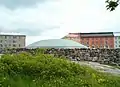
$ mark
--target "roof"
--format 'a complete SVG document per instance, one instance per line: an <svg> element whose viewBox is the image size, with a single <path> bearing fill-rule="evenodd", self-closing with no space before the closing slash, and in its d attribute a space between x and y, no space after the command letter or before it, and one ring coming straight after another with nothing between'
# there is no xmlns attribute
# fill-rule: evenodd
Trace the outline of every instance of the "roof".
<svg viewBox="0 0 120 87"><path fill-rule="evenodd" d="M95 32L93 33L80 33L81 37L92 37L96 36L94 37L99 36L97 37L101 36L99 37L106 36L114 36L113 32Z"/></svg>
<svg viewBox="0 0 120 87"><path fill-rule="evenodd" d="M14 32L8 33L0 32L0 36L27 36L19 33L12 33Z"/></svg>
<svg viewBox="0 0 120 87"><path fill-rule="evenodd" d="M114 36L116 37L120 36L120 32L114 32Z"/></svg>
<svg viewBox="0 0 120 87"><path fill-rule="evenodd" d="M87 47L77 42L71 40L61 39L50 39L46 40L43 40L35 42L27 46L27 48L87 48Z"/></svg>

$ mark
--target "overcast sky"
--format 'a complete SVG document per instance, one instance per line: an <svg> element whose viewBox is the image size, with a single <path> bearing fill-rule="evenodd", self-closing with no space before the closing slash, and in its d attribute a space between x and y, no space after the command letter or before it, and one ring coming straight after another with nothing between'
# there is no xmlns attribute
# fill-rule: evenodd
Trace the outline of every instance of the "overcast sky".
<svg viewBox="0 0 120 87"><path fill-rule="evenodd" d="M111 31L115 32L120 31L120 7L118 7L115 11L111 12L107 11L105 7L105 0L0 0L0 32L13 32L17 33L26 34L27 36L27 45L32 43L32 42L44 39L59 38L63 37L65 35L70 32L90 32L107 31Z"/></svg>

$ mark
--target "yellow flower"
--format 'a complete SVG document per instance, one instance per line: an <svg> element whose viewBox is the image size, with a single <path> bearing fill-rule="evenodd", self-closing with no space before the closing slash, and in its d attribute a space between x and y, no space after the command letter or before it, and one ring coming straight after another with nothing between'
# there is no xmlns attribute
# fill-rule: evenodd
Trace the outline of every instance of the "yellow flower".
<svg viewBox="0 0 120 87"><path fill-rule="evenodd" d="M32 81L35 82L35 80Z"/></svg>

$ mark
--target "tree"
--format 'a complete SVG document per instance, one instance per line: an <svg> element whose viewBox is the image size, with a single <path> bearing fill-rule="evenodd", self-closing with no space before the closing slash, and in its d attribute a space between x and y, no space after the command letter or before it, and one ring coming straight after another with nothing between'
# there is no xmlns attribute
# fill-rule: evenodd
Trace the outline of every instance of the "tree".
<svg viewBox="0 0 120 87"><path fill-rule="evenodd" d="M106 6L107 10L114 11L112 10L116 10L115 9L119 4L120 0L106 0L107 5Z"/></svg>

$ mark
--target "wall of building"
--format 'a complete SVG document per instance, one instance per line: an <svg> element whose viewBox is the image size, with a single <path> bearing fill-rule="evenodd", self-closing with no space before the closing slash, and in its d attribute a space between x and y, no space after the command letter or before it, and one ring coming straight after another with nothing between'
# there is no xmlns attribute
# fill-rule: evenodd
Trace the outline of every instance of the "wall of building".
<svg viewBox="0 0 120 87"><path fill-rule="evenodd" d="M25 35L0 35L0 47L1 49L8 48L24 48L25 47L25 43L26 37Z"/></svg>
<svg viewBox="0 0 120 87"><path fill-rule="evenodd" d="M91 48L114 48L114 37L104 37L100 36L102 37L87 37L81 38L81 42L80 40L81 44L89 46Z"/></svg>
<svg viewBox="0 0 120 87"><path fill-rule="evenodd" d="M114 40L114 36L111 32L109 33L110 32L106 33L102 32L104 33L97 33L99 34L94 33L96 34L92 33L93 34L89 33L91 34L87 33L69 33L69 34L65 36L66 37L62 39L67 39L75 41L87 46L91 48L114 48L115 47L114 44L115 43Z"/></svg>
<svg viewBox="0 0 120 87"><path fill-rule="evenodd" d="M120 48L120 36L115 36L114 39L115 39L114 44L114 48Z"/></svg>

